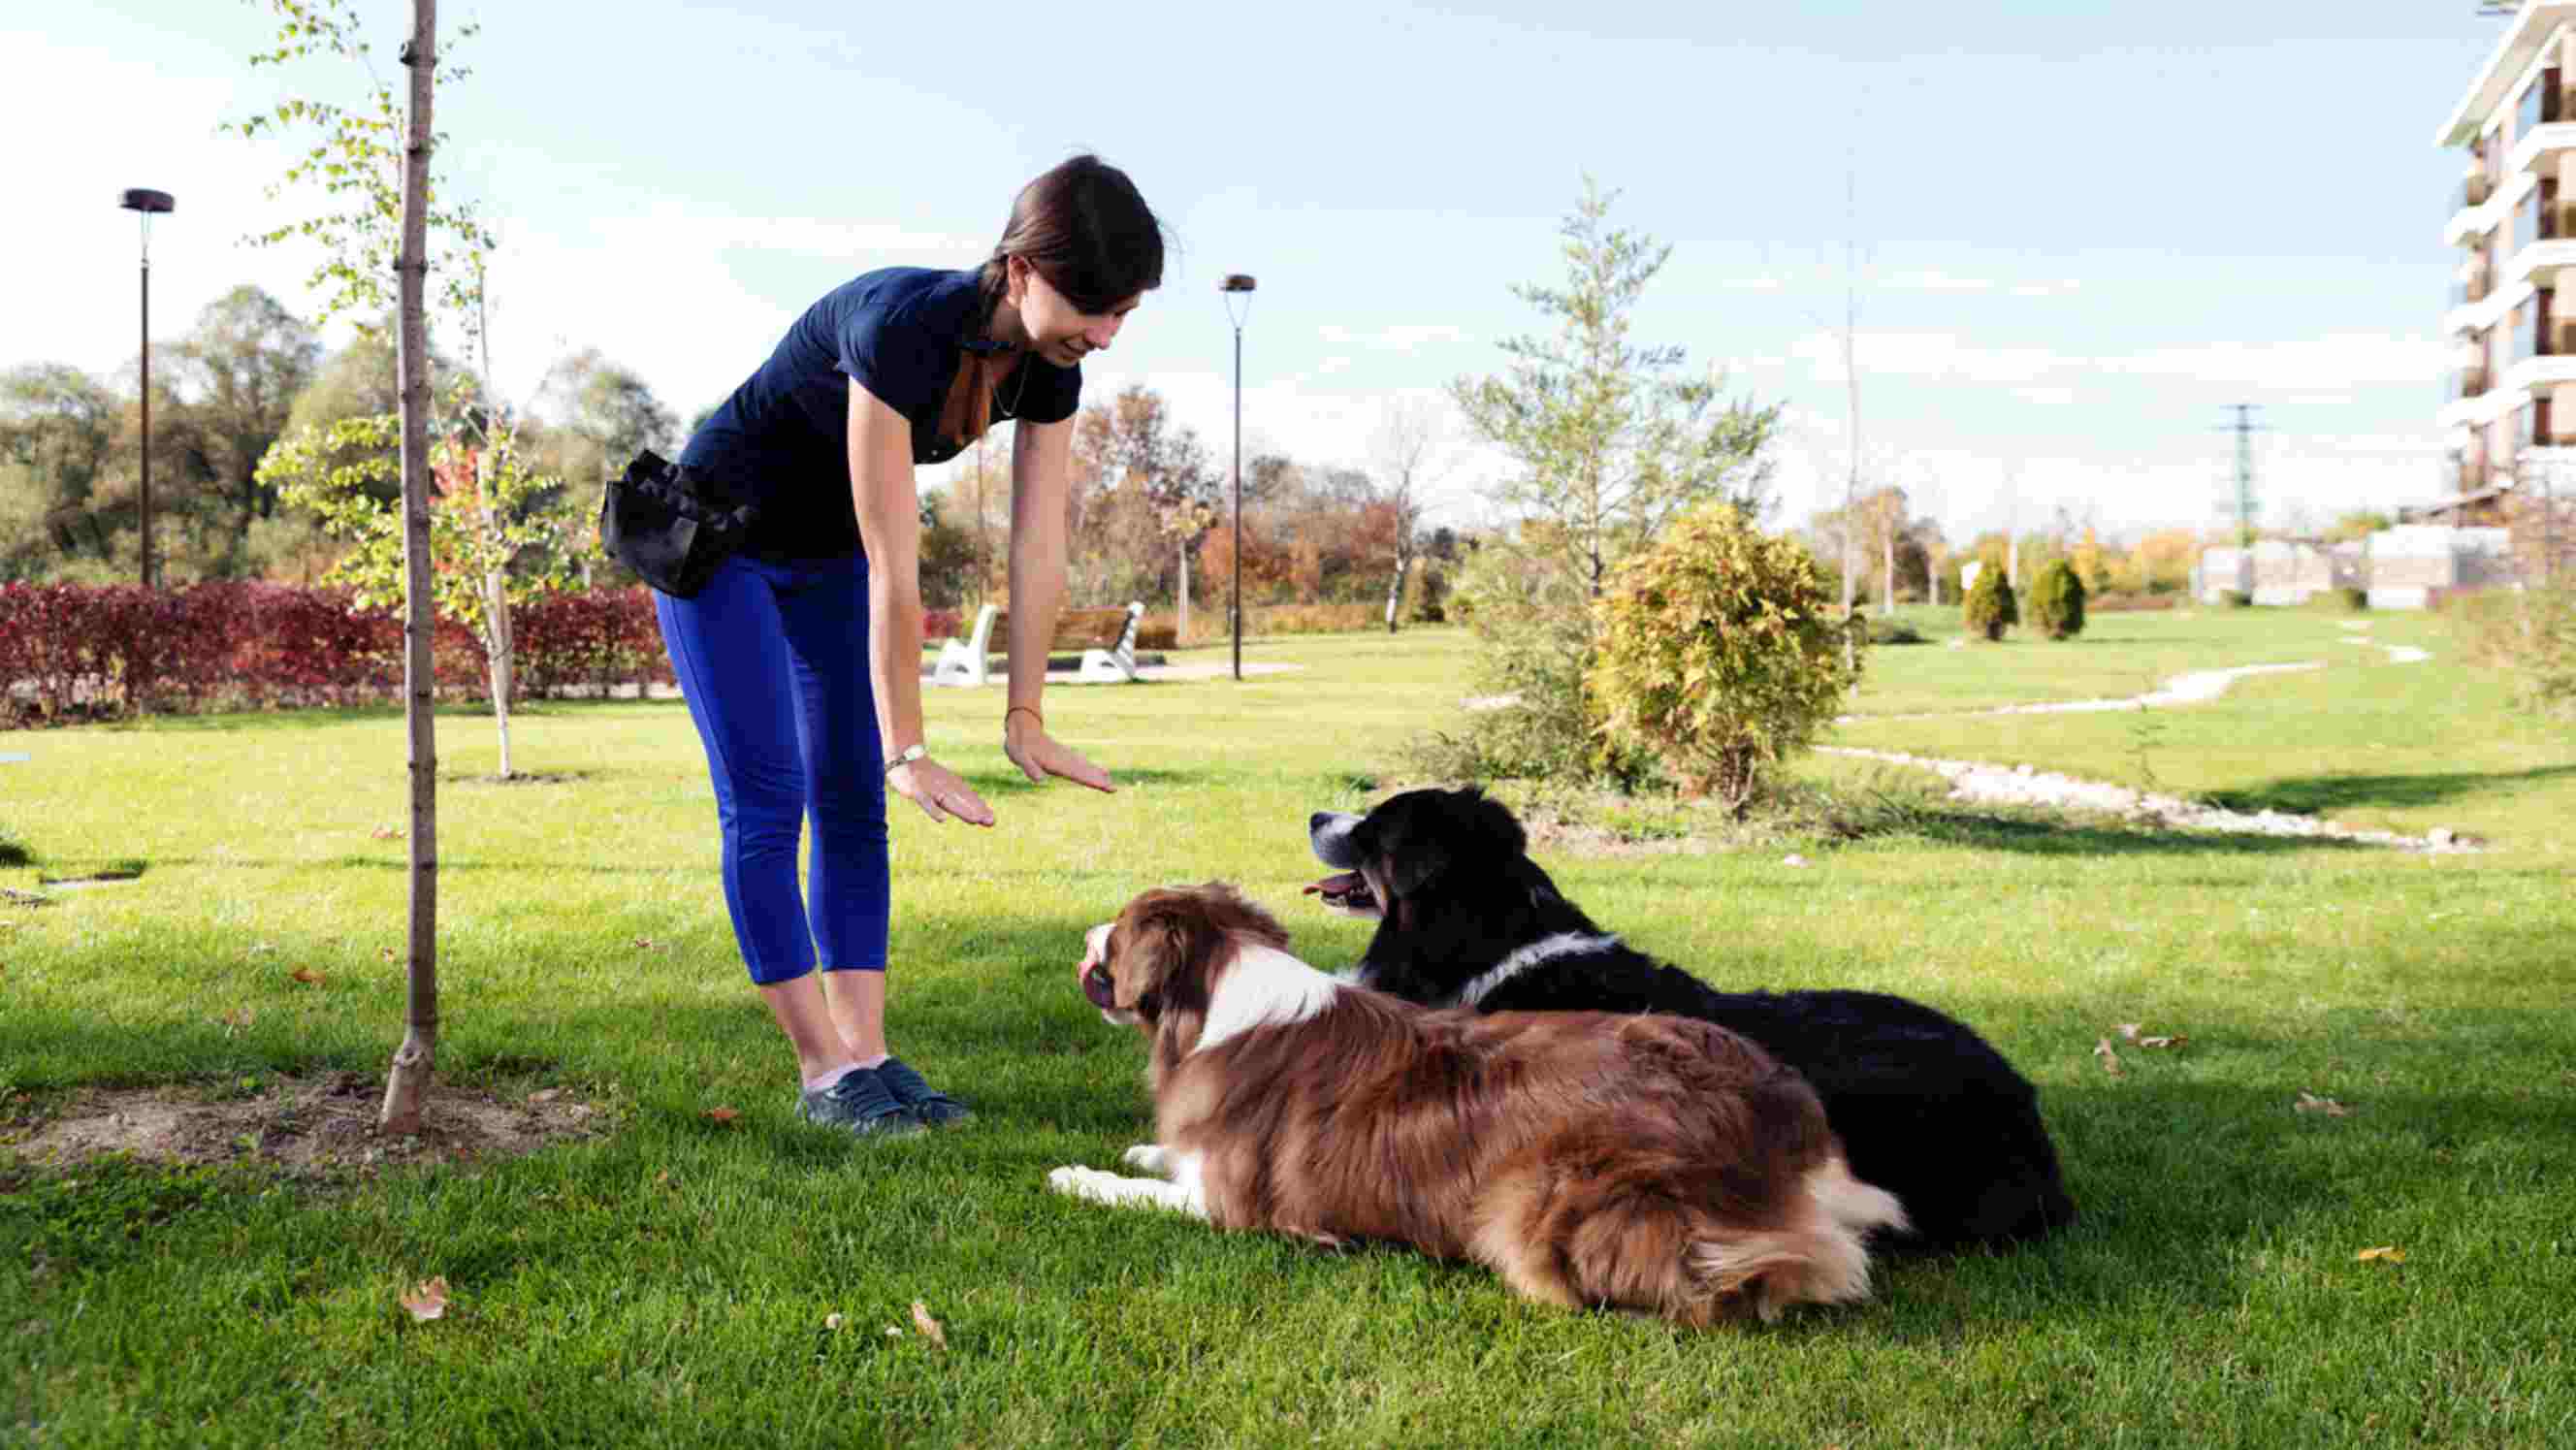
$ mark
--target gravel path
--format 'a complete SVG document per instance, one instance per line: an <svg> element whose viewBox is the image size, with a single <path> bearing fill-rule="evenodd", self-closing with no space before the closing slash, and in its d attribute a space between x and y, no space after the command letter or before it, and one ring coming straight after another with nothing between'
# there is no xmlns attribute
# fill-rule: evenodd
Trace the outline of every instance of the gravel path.
<svg viewBox="0 0 2576 1450"><path fill-rule="evenodd" d="M1951 799L1981 803L2047 806L2102 812L2171 828L2343 840L2420 852L2476 851L2481 843L2445 827L2421 836L2353 828L2330 820L2271 811L2241 813L2169 796L2034 769L2026 764L2008 766L1920 757L1901 752L1818 746L1819 752L1932 770L1951 782ZM2175 678L2151 694L2120 700L2093 700L2032 704L1950 714L1864 717L1871 721L2154 708L2216 700L2239 679L2255 675L2323 669L2326 662L2310 661L2193 672ZM2431 658L2427 652L2410 646L2375 646L2388 652L2393 663L2419 663ZM2373 645L2371 640L2353 638L2350 643Z"/></svg>

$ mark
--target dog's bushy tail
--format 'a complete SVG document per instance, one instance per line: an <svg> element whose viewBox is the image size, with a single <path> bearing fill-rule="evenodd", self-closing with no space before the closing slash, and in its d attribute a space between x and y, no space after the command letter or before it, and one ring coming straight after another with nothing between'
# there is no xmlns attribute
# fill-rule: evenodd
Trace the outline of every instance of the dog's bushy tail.
<svg viewBox="0 0 2576 1450"><path fill-rule="evenodd" d="M1694 1285L1720 1302L1716 1312L1741 1306L1769 1322L1797 1303L1840 1304L1868 1298L1870 1262L1864 1240L1874 1230L1904 1231L1908 1220L1896 1197L1853 1177L1838 1153L1807 1171L1799 1186L1788 1223L1774 1230L1694 1240L1685 1253L1685 1266Z"/></svg>

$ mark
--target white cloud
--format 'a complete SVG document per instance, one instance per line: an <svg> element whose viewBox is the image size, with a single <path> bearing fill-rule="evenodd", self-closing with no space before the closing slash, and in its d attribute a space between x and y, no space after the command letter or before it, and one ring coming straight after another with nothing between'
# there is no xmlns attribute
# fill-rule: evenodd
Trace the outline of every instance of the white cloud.
<svg viewBox="0 0 2576 1450"><path fill-rule="evenodd" d="M2423 384L2428 389L2443 372L2447 355L2444 343L2428 337L2349 333L2273 343L2222 342L2157 350L2101 360L2106 369L2147 376L2176 377L2249 388L2295 387L2318 393L2371 384Z"/></svg>
<svg viewBox="0 0 2576 1450"><path fill-rule="evenodd" d="M1931 270L1915 270L1895 274L1886 280L1886 285L1899 290L1978 292L1992 290L1995 284L1987 279L1959 276Z"/></svg>
<svg viewBox="0 0 2576 1450"><path fill-rule="evenodd" d="M1861 331L1853 339L1856 366L1864 380L1874 375L1899 375L1988 384L2029 383L2084 362L2043 348L1982 348L1953 333ZM1813 382L1839 384L1848 380L1840 335L1818 330L1802 336L1791 345L1791 355L1809 364Z"/></svg>
<svg viewBox="0 0 2576 1450"><path fill-rule="evenodd" d="M1783 279L1775 276L1725 278L1719 285L1726 290L1770 291L1783 290L1786 284Z"/></svg>
<svg viewBox="0 0 2576 1450"><path fill-rule="evenodd" d="M2056 407L2071 406L2077 401L2078 391L2072 387L2052 386L2032 386L2015 388L2012 395L2025 402L2040 406Z"/></svg>

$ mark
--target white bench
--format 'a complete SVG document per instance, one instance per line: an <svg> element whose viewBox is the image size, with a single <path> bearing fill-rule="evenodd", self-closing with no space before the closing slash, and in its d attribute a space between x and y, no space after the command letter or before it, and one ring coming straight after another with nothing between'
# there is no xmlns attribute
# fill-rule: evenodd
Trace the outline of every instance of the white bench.
<svg viewBox="0 0 2576 1450"><path fill-rule="evenodd" d="M1059 612L1049 649L1083 649L1076 677L1086 682L1116 683L1140 681L1133 652L1144 606L1136 600L1121 608L1069 609ZM965 638L945 640L929 677L934 685L982 685L989 682L988 656L996 636L1007 642L1008 612L986 603Z"/></svg>

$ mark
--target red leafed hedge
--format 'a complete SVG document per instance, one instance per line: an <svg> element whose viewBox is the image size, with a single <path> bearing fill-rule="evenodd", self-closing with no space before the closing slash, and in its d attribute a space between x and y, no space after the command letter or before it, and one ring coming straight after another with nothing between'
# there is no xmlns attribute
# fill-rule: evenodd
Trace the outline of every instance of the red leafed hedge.
<svg viewBox="0 0 2576 1450"><path fill-rule="evenodd" d="M167 592L136 586L0 584L0 726L29 726L140 713L393 702L401 695L401 622L388 610L353 611L346 591L253 582L209 582ZM672 682L648 590L638 587L554 594L512 611L515 691L533 697ZM438 697L449 700L488 699L488 672L479 634L441 621L432 642Z"/></svg>

